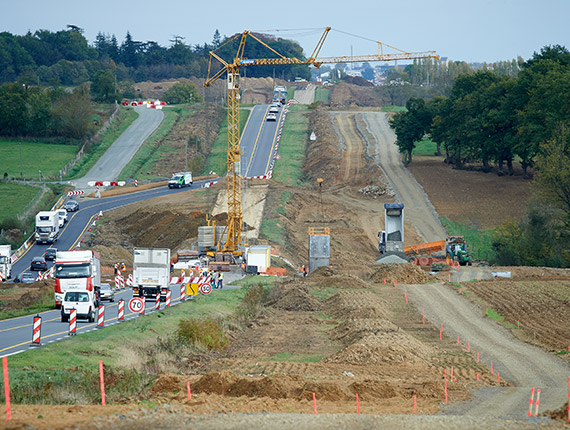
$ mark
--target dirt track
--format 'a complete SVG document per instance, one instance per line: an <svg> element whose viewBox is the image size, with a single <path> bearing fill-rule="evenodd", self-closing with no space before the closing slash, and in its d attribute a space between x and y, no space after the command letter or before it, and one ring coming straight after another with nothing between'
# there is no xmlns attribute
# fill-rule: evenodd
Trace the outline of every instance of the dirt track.
<svg viewBox="0 0 570 430"><path fill-rule="evenodd" d="M395 136L387 122L385 112L365 112L363 116L369 130L375 137L377 145L377 152L373 154L375 159L380 165L401 202L405 205L405 218L412 223L419 235L427 242L445 239L447 235L424 191L407 169L402 164L398 148L395 144Z"/></svg>
<svg viewBox="0 0 570 430"><path fill-rule="evenodd" d="M565 363L540 349L517 340L506 330L493 321L483 317L480 309L448 287L438 283L407 286L409 296L421 313L421 308L425 308L427 319L437 326L443 325L445 334L453 339L458 336L464 345L469 339L472 353L479 352L481 360L489 366L492 361L495 373L499 372L502 378L514 383L517 387L500 387L484 388L479 391L472 402L456 404L446 409L446 413L455 414L482 415L521 418L528 412L529 395L532 387L541 389L541 410L555 409L565 402L567 394L564 382L568 377L570 370Z"/></svg>

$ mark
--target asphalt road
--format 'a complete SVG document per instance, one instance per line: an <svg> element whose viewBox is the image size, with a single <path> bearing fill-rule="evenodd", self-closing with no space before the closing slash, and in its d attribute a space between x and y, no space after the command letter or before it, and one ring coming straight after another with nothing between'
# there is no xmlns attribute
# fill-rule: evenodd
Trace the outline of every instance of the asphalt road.
<svg viewBox="0 0 570 430"><path fill-rule="evenodd" d="M267 174L273 157L273 150L279 128L279 125L283 115L284 107L282 106L277 114L277 121L266 121L265 118L269 110L269 105L257 105L252 110L249 116L240 141L240 148L242 153L241 160L241 168L242 176L246 177L257 176L262 176Z"/></svg>
<svg viewBox="0 0 570 430"><path fill-rule="evenodd" d="M116 180L122 170L136 153L143 143L154 131L160 124L164 117L164 113L160 110L147 108L146 106L138 106L133 108L140 115L121 135L109 148L105 153L89 171L83 178L72 181L72 183L78 190L87 188L90 181L109 181Z"/></svg>

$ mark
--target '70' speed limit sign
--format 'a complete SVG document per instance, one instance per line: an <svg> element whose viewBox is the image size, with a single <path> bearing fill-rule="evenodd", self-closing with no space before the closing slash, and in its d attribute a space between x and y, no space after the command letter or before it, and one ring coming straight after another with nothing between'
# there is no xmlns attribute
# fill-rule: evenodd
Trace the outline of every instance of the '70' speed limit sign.
<svg viewBox="0 0 570 430"><path fill-rule="evenodd" d="M144 299L142 298L135 297L130 300L128 305L131 312L138 313L139 313L143 312L144 308Z"/></svg>

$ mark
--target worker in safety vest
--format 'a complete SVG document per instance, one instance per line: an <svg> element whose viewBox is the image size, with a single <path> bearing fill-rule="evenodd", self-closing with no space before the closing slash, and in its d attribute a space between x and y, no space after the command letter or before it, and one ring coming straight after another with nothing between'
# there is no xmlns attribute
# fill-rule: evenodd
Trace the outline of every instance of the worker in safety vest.
<svg viewBox="0 0 570 430"><path fill-rule="evenodd" d="M220 272L218 274L218 288L221 289L223 288L223 274L224 273Z"/></svg>

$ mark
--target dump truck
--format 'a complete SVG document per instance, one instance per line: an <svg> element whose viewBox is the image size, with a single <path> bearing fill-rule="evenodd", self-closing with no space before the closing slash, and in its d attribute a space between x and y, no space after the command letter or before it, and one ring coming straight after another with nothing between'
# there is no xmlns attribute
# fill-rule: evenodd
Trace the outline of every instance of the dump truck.
<svg viewBox="0 0 570 430"><path fill-rule="evenodd" d="M135 248L133 262L133 296L137 297L142 297L165 301L167 293L170 289L169 285L170 277L170 249L148 248Z"/></svg>
<svg viewBox="0 0 570 430"><path fill-rule="evenodd" d="M472 265L471 258L467 251L467 245L463 236L449 236L446 241L446 256L456 261L461 265Z"/></svg>

